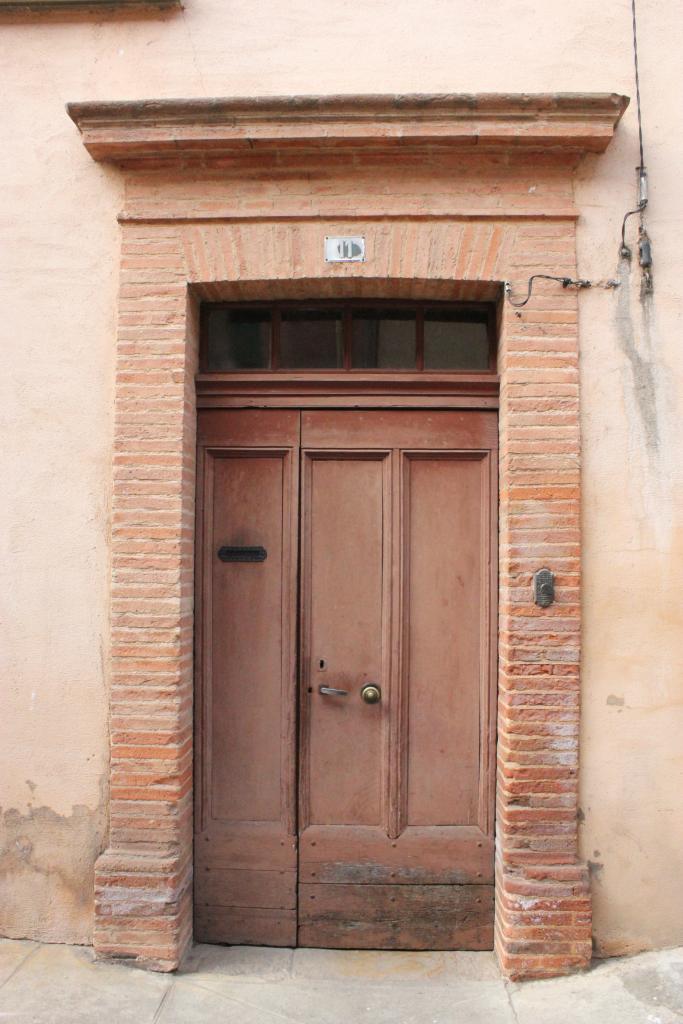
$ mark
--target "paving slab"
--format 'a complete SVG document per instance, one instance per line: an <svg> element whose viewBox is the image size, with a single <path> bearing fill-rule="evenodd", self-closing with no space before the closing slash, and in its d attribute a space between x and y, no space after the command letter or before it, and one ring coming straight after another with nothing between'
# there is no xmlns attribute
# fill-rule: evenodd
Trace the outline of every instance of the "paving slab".
<svg viewBox="0 0 683 1024"><path fill-rule="evenodd" d="M201 1021L224 1021L228 1024L238 1021L242 1024L377 1024L487 1024L514 1024L514 1018L503 986L496 992L488 991L477 996L463 996L454 985L445 986L431 982L393 984L366 982L310 982L306 984L293 981L250 986L232 982L206 989L203 977L187 977L177 980L158 1017L158 1024L194 1024Z"/></svg>
<svg viewBox="0 0 683 1024"><path fill-rule="evenodd" d="M196 946L175 976L156 974L122 965L95 962L92 949L0 940L0 1024L277 1024L683 1024L683 948L601 962L585 973L549 981L514 984L503 981L491 953L422 953L242 947Z"/></svg>
<svg viewBox="0 0 683 1024"><path fill-rule="evenodd" d="M239 946L226 946L198 944L191 949L176 977L184 977L188 975L216 975L220 977L242 981L258 983L278 981L290 977L294 950L285 948Z"/></svg>
<svg viewBox="0 0 683 1024"><path fill-rule="evenodd" d="M46 945L38 948L0 988L0 1021L21 1024L152 1024L163 997L171 982L169 977L116 965L96 963L92 948Z"/></svg>
<svg viewBox="0 0 683 1024"><path fill-rule="evenodd" d="M571 1024L593 1024L607 1022L618 1024L683 1024L683 950L645 954L635 957L600 962L587 972L553 980L509 985L510 998L519 1024L566 1024L569 1012Z"/></svg>
<svg viewBox="0 0 683 1024"><path fill-rule="evenodd" d="M0 987L4 984L19 968L27 958L41 947L38 943L27 940L14 940L0 939Z"/></svg>
<svg viewBox="0 0 683 1024"><path fill-rule="evenodd" d="M662 1015L667 1012L676 1016L683 1022L683 949L676 949L647 954L628 960L619 961L615 969L627 992L645 1006L650 1007L654 1016Z"/></svg>
<svg viewBox="0 0 683 1024"><path fill-rule="evenodd" d="M310 949L282 950L236 947L197 946L188 958L158 1016L158 1024L215 1020L253 1024L278 1021L293 1024L430 1024L449 1024L461 1020L478 1024L479 1020L492 1024L514 1024L503 980L490 953L421 953Z"/></svg>
<svg viewBox="0 0 683 1024"><path fill-rule="evenodd" d="M502 979L493 953L453 952L395 952L391 951L310 949L301 948L294 951L292 965L292 974L294 978L342 981L352 980L402 983L433 981L443 983L492 982L502 986Z"/></svg>

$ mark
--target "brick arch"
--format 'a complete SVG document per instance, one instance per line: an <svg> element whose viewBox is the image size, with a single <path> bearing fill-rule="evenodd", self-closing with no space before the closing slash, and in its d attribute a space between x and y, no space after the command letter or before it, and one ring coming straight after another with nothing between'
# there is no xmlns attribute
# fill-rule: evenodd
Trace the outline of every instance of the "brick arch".
<svg viewBox="0 0 683 1024"><path fill-rule="evenodd" d="M446 278L408 277L364 277L357 274L355 276L319 277L295 277L276 279L239 279L218 281L208 284L201 282L192 286L192 291L199 301L273 301L359 298L371 300L381 298L415 300L494 302L502 298L502 281L454 280Z"/></svg>
<svg viewBox="0 0 683 1024"><path fill-rule="evenodd" d="M356 294L379 295L388 282L405 297L482 299L495 297L505 268L513 269L516 261L509 256L519 248L525 227L512 221L505 223L486 218L479 220L362 220L354 220L354 232L366 236L367 262L327 265L321 274L321 223L318 219L286 222L228 223L193 225L178 229L185 275L201 297L208 300L255 298L259 291L280 292L281 297L302 297L307 287L314 287L319 298ZM324 234L349 233L347 222L324 222Z"/></svg>

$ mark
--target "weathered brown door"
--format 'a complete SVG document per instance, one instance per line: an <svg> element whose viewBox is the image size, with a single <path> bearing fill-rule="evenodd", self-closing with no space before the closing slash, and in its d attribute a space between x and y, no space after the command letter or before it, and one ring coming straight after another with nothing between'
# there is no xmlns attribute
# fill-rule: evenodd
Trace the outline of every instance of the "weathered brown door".
<svg viewBox="0 0 683 1024"><path fill-rule="evenodd" d="M202 411L198 418L199 462L197 504L198 528L197 557L198 599L195 794L195 932L198 939L211 942L294 945L296 941L296 609L300 412L283 410L227 411ZM264 548L264 561L234 561L229 559L259 556L249 548Z"/></svg>
<svg viewBox="0 0 683 1024"><path fill-rule="evenodd" d="M299 831L299 941L300 945L389 948L480 948L492 945L492 914L490 592L495 416L486 413L409 411L315 412L302 413L302 678Z"/></svg>
<svg viewBox="0 0 683 1024"><path fill-rule="evenodd" d="M493 909L493 676L496 417L484 412L413 410L277 411L207 412L200 421L204 484L200 551L206 580L202 596L203 693L198 755L203 786L196 842L197 937L212 941L368 948L491 948ZM268 551L264 562L221 562L216 552L224 546L261 546ZM295 553L298 519L301 523L299 659L296 672L294 651ZM295 679L298 674L298 793L295 789Z"/></svg>

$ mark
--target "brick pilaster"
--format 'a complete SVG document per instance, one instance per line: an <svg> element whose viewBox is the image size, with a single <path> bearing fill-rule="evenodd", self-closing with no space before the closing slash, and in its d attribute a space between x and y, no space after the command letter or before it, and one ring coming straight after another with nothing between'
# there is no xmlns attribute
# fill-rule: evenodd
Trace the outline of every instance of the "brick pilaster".
<svg viewBox="0 0 683 1024"><path fill-rule="evenodd" d="M587 965L591 955L591 908L587 869L577 859L580 614L580 449L577 296L553 283L537 282L531 302L517 313L506 303L500 350L501 382L500 445L500 595L496 903L496 948L503 971L513 978L546 977ZM563 252L562 265L571 271L573 260L573 228L519 231L511 266L522 285L529 273L527 248L519 243L526 237L534 240L531 249L540 265L553 266ZM556 575L557 601L548 609L537 608L531 597L533 571L548 566Z"/></svg>
<svg viewBox="0 0 683 1024"><path fill-rule="evenodd" d="M100 956L135 959L162 971L176 968L191 937L192 813L192 619L195 428L194 380L196 352L185 277L175 231L126 225L123 236L117 357L112 516L111 669L110 728L111 749L109 846L96 864L96 910L95 947Z"/></svg>

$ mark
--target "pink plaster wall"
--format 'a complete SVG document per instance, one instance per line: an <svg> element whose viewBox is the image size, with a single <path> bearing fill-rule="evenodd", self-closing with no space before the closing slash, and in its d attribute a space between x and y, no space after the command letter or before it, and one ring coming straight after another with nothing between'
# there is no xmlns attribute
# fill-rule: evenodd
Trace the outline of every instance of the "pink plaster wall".
<svg viewBox="0 0 683 1024"><path fill-rule="evenodd" d="M476 6L455 0L376 0L371 4L308 0L187 0L186 9L175 14L97 18L89 16L12 18L0 21L0 59L5 87L0 175L3 345L0 545L3 697L0 718L0 803L4 832L0 845L0 932L55 940L90 941L92 921L92 864L106 829L107 592L114 327L122 182L117 172L92 163L63 107L68 100L297 93L485 91L615 91L634 95L629 3L510 0ZM683 157L679 104L682 75L674 44L683 27L683 16L676 0L639 0L641 81L652 198L647 222L654 243L656 292L651 303L640 303L638 270L616 265L621 216L633 204L638 156L634 103L606 155L586 160L578 174L580 276L621 279L621 289L585 292L580 301L584 499L584 636L582 764L583 855L592 862L597 951L608 954L683 942L681 895L683 824L682 686L683 468L677 431L683 398L680 334L683 266L679 178Z"/></svg>

